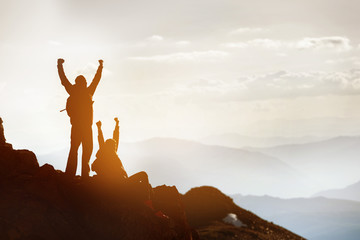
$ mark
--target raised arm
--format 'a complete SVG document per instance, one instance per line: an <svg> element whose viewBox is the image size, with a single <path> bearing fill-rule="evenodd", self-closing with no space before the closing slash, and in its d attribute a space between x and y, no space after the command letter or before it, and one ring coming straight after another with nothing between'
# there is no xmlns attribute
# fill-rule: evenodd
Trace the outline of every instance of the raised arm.
<svg viewBox="0 0 360 240"><path fill-rule="evenodd" d="M93 95L98 85L101 78L103 66L103 60L99 60L99 65L97 71L93 80L89 87L88 86L89 92L92 96Z"/></svg>
<svg viewBox="0 0 360 240"><path fill-rule="evenodd" d="M71 89L72 85L67 78L64 72L63 66L64 60L64 59L59 58L57 61L57 65L59 77L60 77L61 83L65 88L69 95L71 93Z"/></svg>
<svg viewBox="0 0 360 240"><path fill-rule="evenodd" d="M104 139L101 127L101 121L99 121L96 123L98 130L98 137L99 149L103 147L105 142Z"/></svg>
<svg viewBox="0 0 360 240"><path fill-rule="evenodd" d="M115 150L116 148L116 152L118 150L119 140L119 122L118 118L114 118L114 119L116 123L115 128L113 132L113 139L116 143Z"/></svg>

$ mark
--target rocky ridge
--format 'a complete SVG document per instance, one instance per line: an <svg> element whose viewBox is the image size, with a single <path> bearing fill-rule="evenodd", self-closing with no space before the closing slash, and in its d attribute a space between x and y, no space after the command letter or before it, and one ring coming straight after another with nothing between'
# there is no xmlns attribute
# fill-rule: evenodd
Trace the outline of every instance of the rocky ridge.
<svg viewBox="0 0 360 240"><path fill-rule="evenodd" d="M280 239L304 239L284 229L268 222L245 210L235 205L231 199L213 187L201 187L192 189L184 195L179 194L176 188L163 185L153 188L152 199L150 206L138 198L138 189L115 188L104 184L95 177L85 181L78 177L71 177L47 164L40 167L35 154L28 150L14 150L11 144L3 142L0 147L0 239L28 240L95 239L123 239L160 240L233 239Z"/></svg>

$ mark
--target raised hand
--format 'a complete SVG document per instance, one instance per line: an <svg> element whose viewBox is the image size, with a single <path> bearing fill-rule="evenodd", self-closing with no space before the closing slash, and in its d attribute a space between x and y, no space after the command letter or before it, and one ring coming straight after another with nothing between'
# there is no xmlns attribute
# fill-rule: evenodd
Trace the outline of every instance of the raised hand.
<svg viewBox="0 0 360 240"><path fill-rule="evenodd" d="M98 60L100 66L103 66L103 60L99 59L101 60Z"/></svg>
<svg viewBox="0 0 360 240"><path fill-rule="evenodd" d="M99 122L96 122L97 127L100 128L101 128L102 123L100 122L102 121L97 121Z"/></svg>
<svg viewBox="0 0 360 240"><path fill-rule="evenodd" d="M119 121L117 117L114 118L114 119L116 123L116 125L119 125Z"/></svg>
<svg viewBox="0 0 360 240"><path fill-rule="evenodd" d="M58 64L63 64L65 60L61 58L60 57L57 61Z"/></svg>

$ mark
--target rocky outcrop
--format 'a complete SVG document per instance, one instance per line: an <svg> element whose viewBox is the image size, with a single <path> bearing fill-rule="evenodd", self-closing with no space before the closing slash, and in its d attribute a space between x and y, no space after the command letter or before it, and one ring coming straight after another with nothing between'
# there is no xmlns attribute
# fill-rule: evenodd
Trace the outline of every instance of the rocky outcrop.
<svg viewBox="0 0 360 240"><path fill-rule="evenodd" d="M187 222L180 195L175 187L160 186L154 189L152 208L128 194L124 194L129 192L122 189L109 188L95 178L85 182L78 178L70 178L60 171L56 170L50 165L39 166L34 153L27 150L14 150L10 147L1 146L0 152L0 239L112 239L192 239L192 231Z"/></svg>
<svg viewBox="0 0 360 240"><path fill-rule="evenodd" d="M254 240L291 240L302 240L305 239L283 228L260 218L254 214L237 206L232 199L213 187L204 186L204 187L193 188L183 196L183 201L185 208L186 215L190 225L194 227L198 232L201 239L212 239L220 240L231 239Z"/></svg>
<svg viewBox="0 0 360 240"><path fill-rule="evenodd" d="M303 238L267 221L263 220L250 212L235 205L231 199L213 187L201 187L192 189L183 196L179 194L176 187L159 186L151 190L151 201L144 201L140 189L133 185L130 187L109 185L95 177L85 180L75 177L70 177L48 164L40 167L34 153L28 150L14 150L11 145L5 142L5 136L0 146L0 239L23 240L101 239L146 240L169 240L228 239L257 240L267 239L282 240L294 239L299 240Z"/></svg>

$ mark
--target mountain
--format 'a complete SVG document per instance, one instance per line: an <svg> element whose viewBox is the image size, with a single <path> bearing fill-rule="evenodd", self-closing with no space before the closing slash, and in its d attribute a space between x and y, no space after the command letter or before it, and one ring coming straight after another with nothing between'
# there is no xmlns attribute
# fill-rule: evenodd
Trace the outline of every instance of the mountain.
<svg viewBox="0 0 360 240"><path fill-rule="evenodd" d="M330 189L336 187L342 187L358 181L360 169L360 161L358 160L360 155L360 137L338 137L333 139L312 143L280 146L268 148L247 148L247 150L258 152L271 156L281 160L304 174L309 184L313 186L309 188L309 192L315 193L325 189Z"/></svg>
<svg viewBox="0 0 360 240"><path fill-rule="evenodd" d="M313 198L282 199L266 196L243 196L239 194L237 195L231 195L235 203L253 212L261 217L280 225L309 239L314 240L336 240L340 239L353 240L359 239L360 233L360 202L334 199L329 199L321 197Z"/></svg>
<svg viewBox="0 0 360 240"><path fill-rule="evenodd" d="M26 150L14 150L10 147L0 146L0 239L36 239L43 240L52 239L56 240L67 239L142 239L185 240L198 239L196 232L188 225L180 195L175 187L160 186L152 189L152 207L144 202L140 186L131 185L131 189L126 185L109 185L94 177L87 180L71 177L47 164L40 167L33 152Z"/></svg>
<svg viewBox="0 0 360 240"><path fill-rule="evenodd" d="M196 228L200 236L200 239L214 239L218 240L227 239L292 239L294 240L303 238L297 235L284 231L285 229L274 224L266 221L260 218L254 214L236 205L231 198L227 196L215 188L206 186L190 189L182 198L186 214L190 225Z"/></svg>
<svg viewBox="0 0 360 240"><path fill-rule="evenodd" d="M356 201L360 201L360 181L357 182L344 188L338 189L332 189L324 191L314 194L314 197L321 196L328 198L341 199L351 200Z"/></svg>
<svg viewBox="0 0 360 240"><path fill-rule="evenodd" d="M254 147L261 148L278 146L280 145L299 144L315 142L327 139L324 137L307 136L299 137L254 137L246 136L234 133L225 133L227 134L212 135L199 139L198 141L204 144L211 145L215 145L228 147L235 148Z"/></svg>
<svg viewBox="0 0 360 240"><path fill-rule="evenodd" d="M85 179L69 176L47 164L40 167L33 152L26 150L15 150L9 145L0 145L0 216L0 239L58 240L63 239L105 239L186 240L213 239L220 239L276 240L280 239L289 240L304 239L283 228L270 223L235 205L231 199L214 188L205 187L192 189L182 197L175 187L160 186L151 189L151 201L143 199L142 188L136 185L113 185L102 181L97 177L92 177Z"/></svg>
<svg viewBox="0 0 360 240"><path fill-rule="evenodd" d="M185 192L194 186L211 185L216 187L227 193L236 192L240 192L248 194L261 194L265 193L277 196L290 196L298 194L299 189L307 189L309 186L303 184L300 174L295 170L276 158L259 153L249 151L218 146L210 146L190 141L176 139L160 138L155 138L146 141L131 143L120 143L118 152L126 170L131 174L140 171L144 171L148 172L150 181L156 185L160 185L165 181L169 184L177 186L180 192ZM67 156L67 149L56 153L43 156L39 156L40 162L44 163L50 161L56 165L60 162L65 163Z"/></svg>
<svg viewBox="0 0 360 240"><path fill-rule="evenodd" d="M244 150L217 146L210 146L194 142L176 139L156 138L146 141L135 143L121 143L119 147L119 155L127 169L131 172L142 170L149 172L151 181L159 185L164 179L171 184L177 186L181 192L185 192L193 186L210 185L218 188L227 193L236 192L240 191L244 193L259 194L267 193L277 196L290 196L298 193L298 189L305 189L308 187L302 183L301 176L298 172L283 162L274 157L270 157L261 153L256 153ZM297 185L297 189L293 188Z"/></svg>

